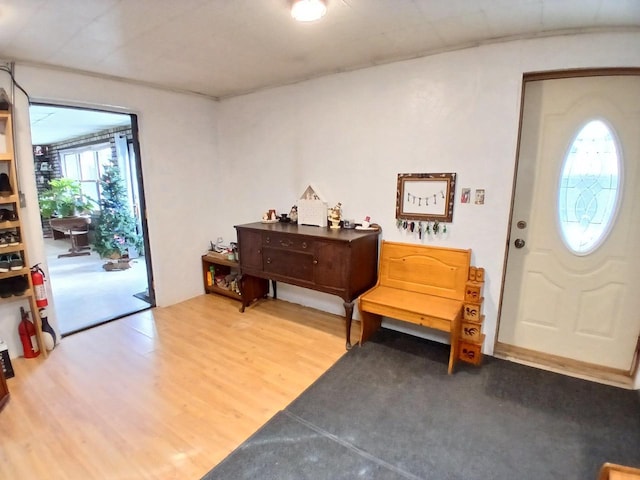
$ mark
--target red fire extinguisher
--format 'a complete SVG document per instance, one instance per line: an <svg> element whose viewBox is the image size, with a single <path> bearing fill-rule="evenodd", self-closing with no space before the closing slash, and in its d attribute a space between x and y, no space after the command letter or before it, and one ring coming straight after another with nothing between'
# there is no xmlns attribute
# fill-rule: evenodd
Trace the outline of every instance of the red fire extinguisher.
<svg viewBox="0 0 640 480"><path fill-rule="evenodd" d="M40 268L39 263L31 267L31 273L32 281L34 288L36 301L36 305L40 308L48 306L48 301L46 297L46 290L44 284L45 277L43 270Z"/></svg>
<svg viewBox="0 0 640 480"><path fill-rule="evenodd" d="M22 344L25 358L36 358L40 353L37 341L35 326L29 319L27 312L22 307L20 308L22 319L19 325L19 334Z"/></svg>

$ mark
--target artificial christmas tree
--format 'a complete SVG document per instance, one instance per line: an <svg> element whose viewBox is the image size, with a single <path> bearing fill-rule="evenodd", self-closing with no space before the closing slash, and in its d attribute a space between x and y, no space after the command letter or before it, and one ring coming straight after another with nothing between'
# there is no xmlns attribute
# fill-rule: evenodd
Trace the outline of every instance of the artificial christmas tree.
<svg viewBox="0 0 640 480"><path fill-rule="evenodd" d="M105 168L100 180L101 195L100 204L100 213L95 231L94 250L102 257L116 261L108 263L103 267L107 270L112 270L128 268L128 260L123 261L120 259L129 259L129 248L134 247L139 253L142 249L142 238L137 231L136 222L128 206L126 188L118 167L115 163L111 162Z"/></svg>

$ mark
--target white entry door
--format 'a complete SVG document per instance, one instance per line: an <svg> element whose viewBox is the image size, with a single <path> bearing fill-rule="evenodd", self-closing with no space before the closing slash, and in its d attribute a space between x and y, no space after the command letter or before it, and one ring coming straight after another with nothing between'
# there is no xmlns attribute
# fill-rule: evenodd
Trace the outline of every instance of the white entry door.
<svg viewBox="0 0 640 480"><path fill-rule="evenodd" d="M526 83L515 196L498 340L503 344L619 370L630 371L640 327L640 76L603 76L532 81Z"/></svg>

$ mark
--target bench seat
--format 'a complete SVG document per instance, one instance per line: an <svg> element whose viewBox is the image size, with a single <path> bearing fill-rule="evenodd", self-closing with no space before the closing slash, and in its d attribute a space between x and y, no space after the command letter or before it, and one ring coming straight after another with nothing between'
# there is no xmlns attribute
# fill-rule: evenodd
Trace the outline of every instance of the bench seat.
<svg viewBox="0 0 640 480"><path fill-rule="evenodd" d="M453 323L460 319L463 306L462 301L425 294L402 290L395 288L381 286L369 292L362 300L361 308L368 312L417 324L427 327L449 332Z"/></svg>

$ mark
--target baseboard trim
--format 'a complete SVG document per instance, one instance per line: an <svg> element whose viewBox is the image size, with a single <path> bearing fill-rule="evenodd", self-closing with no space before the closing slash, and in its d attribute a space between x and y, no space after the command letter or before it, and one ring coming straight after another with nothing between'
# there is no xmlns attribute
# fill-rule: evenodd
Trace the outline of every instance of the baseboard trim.
<svg viewBox="0 0 640 480"><path fill-rule="evenodd" d="M543 353L499 342L496 342L494 349L494 356L500 358L574 377L605 384L627 389L633 389L633 379L630 372L626 371L579 361L558 356Z"/></svg>

